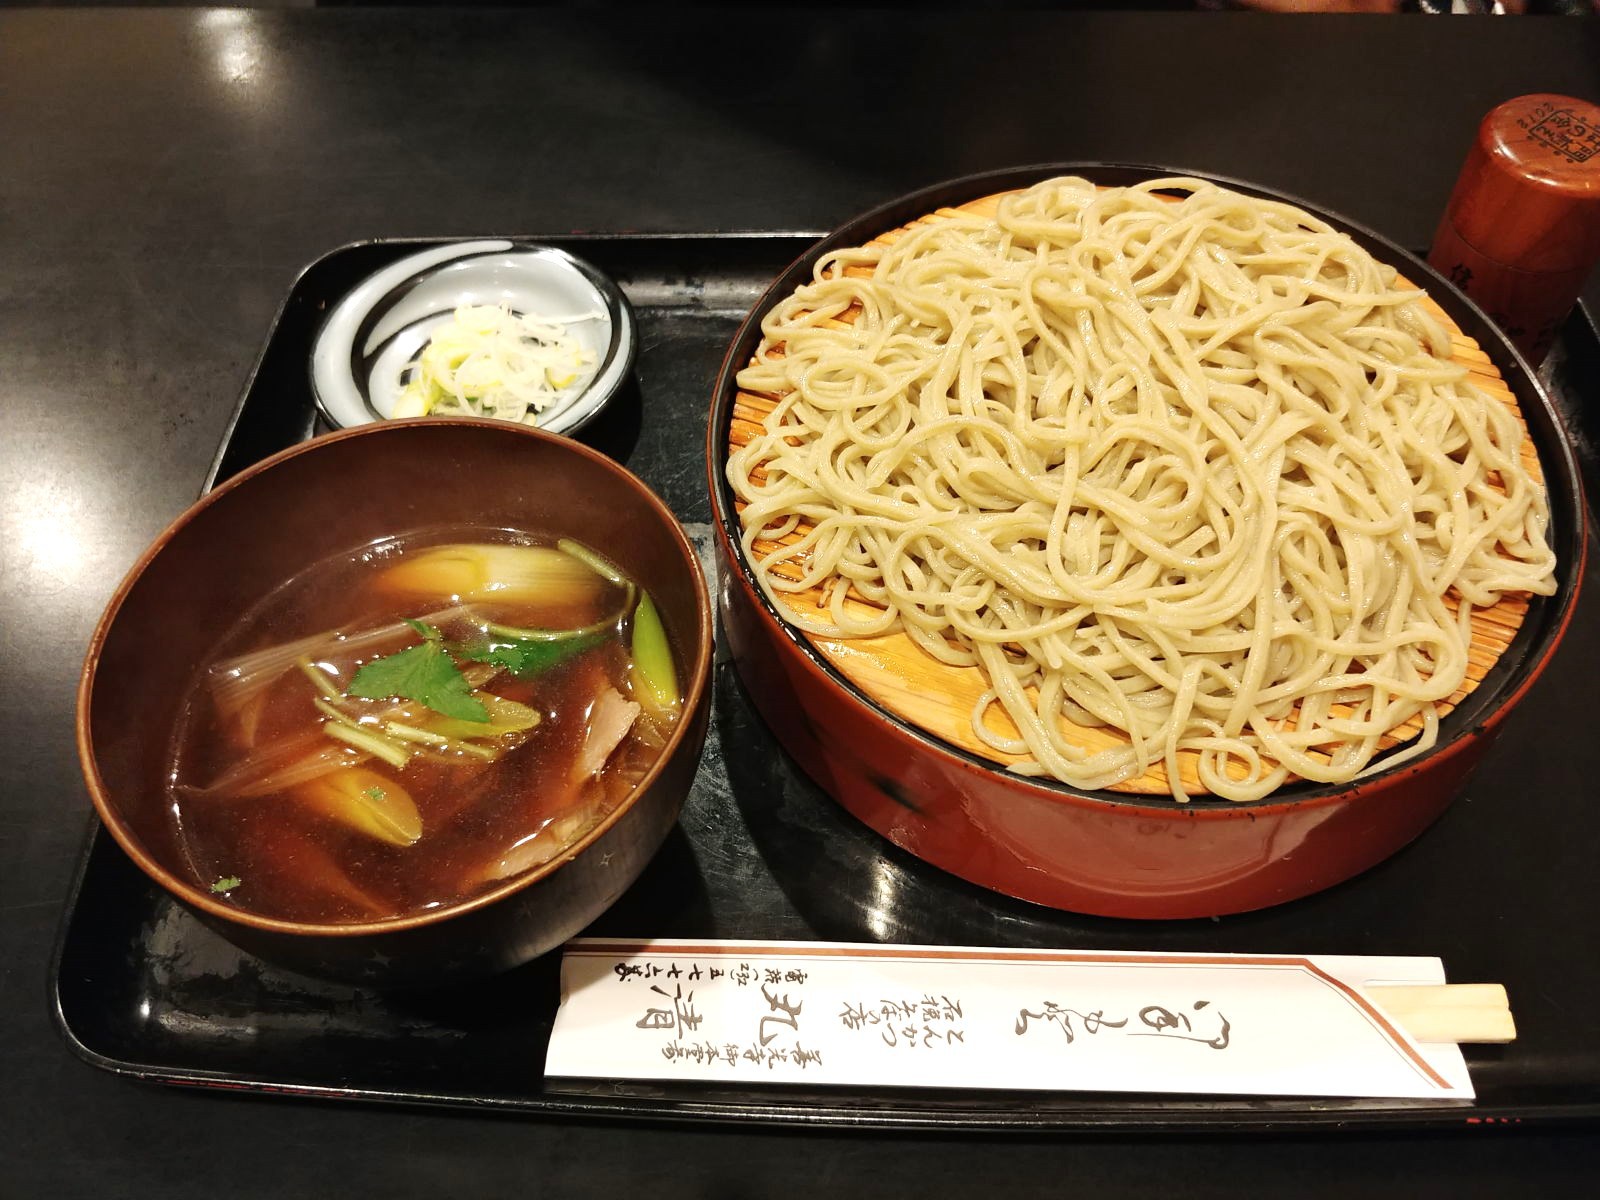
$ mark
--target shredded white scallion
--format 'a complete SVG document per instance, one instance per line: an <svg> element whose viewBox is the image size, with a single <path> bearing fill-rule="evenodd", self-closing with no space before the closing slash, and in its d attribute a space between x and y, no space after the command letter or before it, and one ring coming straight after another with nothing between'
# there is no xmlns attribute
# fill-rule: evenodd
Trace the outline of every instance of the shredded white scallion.
<svg viewBox="0 0 1600 1200"><path fill-rule="evenodd" d="M570 325L602 316L596 312L556 318L522 315L503 305L462 305L455 310L452 321L440 328L408 369L410 374L392 416L455 415L491 417L532 425L542 424L578 396L594 373L595 356L566 331Z"/></svg>

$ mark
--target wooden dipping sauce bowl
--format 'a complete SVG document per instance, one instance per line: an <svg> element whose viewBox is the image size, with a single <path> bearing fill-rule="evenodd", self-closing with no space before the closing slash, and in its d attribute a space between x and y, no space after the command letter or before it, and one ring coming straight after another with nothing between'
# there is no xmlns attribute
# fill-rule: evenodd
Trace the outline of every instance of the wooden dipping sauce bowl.
<svg viewBox="0 0 1600 1200"><path fill-rule="evenodd" d="M1090 791L1009 772L950 723L936 732L906 716L923 680L874 678L878 664L852 665L850 643L809 637L785 623L759 587L741 549L736 501L724 473L744 404L735 380L760 345L762 317L806 282L823 254L869 242L936 213L1062 175L1079 175L1103 186L1127 186L1163 176L1201 177L1192 172L1143 166L1074 163L1013 169L939 184L858 217L811 249L777 279L745 320L729 348L712 397L707 454L717 547L724 575L720 598L726 638L751 699L797 763L847 810L904 850L973 883L1040 904L1085 914L1154 919L1216 916L1267 907L1320 891L1375 865L1415 838L1446 809L1492 742L1506 713L1541 673L1566 628L1575 604L1585 551L1584 511L1578 471L1559 418L1526 363L1480 310L1420 260L1372 232L1292 197L1226 178L1204 177L1240 193L1293 204L1322 218L1425 290L1459 332L1457 357L1500 377L1499 390L1518 404L1547 487L1558 587L1554 596L1505 602L1515 609L1489 636L1493 649L1473 671L1477 685L1456 695L1433 751L1345 785L1290 783L1261 801L1241 803L1200 796L1184 804L1141 790Z"/></svg>
<svg viewBox="0 0 1600 1200"><path fill-rule="evenodd" d="M140 869L224 937L264 959L317 976L380 987L429 986L510 969L559 946L599 916L637 879L676 821L703 748L709 710L712 625L709 598L697 555L670 511L642 482L606 457L571 440L510 423L470 419L422 419L370 425L303 442L236 475L187 510L148 549L118 589L93 635L79 689L77 735L84 773L100 819ZM573 537L596 548L651 593L673 649L684 708L656 762L630 794L591 830L552 860L468 900L420 914L364 923L318 925L261 917L213 897L183 869L162 779L173 730L194 673L236 621L266 593L315 562L395 534L455 524Z"/></svg>

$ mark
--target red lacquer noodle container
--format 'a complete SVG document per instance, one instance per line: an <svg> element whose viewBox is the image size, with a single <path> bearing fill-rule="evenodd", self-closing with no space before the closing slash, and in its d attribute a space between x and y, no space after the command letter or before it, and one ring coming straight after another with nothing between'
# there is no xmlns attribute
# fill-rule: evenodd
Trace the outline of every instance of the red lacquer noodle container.
<svg viewBox="0 0 1600 1200"><path fill-rule="evenodd" d="M1421 261L1371 232L1326 213L1319 214L1429 292L1492 359L1519 402L1544 468L1552 512L1550 534L1558 556L1558 592L1533 601L1519 634L1479 686L1443 723L1438 747L1422 757L1345 785L1291 785L1255 804L1199 798L1187 804L1022 778L918 729L876 705L782 619L763 596L742 555L733 495L725 480L736 375L759 345L763 315L808 278L817 259L831 250L858 245L937 209L1070 173L1113 187L1192 172L1154 167L1075 163L1019 168L942 184L895 201L847 224L790 266L752 310L731 345L714 392L708 431L708 466L721 571L720 605L727 642L750 699L802 769L845 808L897 846L968 881L1025 900L1080 913L1136 918L1206 917L1258 909L1307 895L1341 882L1387 858L1425 830L1447 807L1493 740L1505 715L1543 670L1571 617L1582 569L1584 523L1577 469L1559 420L1525 363L1482 312ZM1215 180L1228 188L1317 210L1303 201L1228 179Z"/></svg>

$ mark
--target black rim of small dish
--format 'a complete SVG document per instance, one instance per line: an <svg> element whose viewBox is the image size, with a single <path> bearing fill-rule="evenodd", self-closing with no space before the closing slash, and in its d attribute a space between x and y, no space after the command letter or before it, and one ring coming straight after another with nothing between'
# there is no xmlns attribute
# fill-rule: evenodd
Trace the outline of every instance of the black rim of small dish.
<svg viewBox="0 0 1600 1200"><path fill-rule="evenodd" d="M562 248L510 238L463 239L462 246L473 241L504 242L505 246L461 254L433 264L414 273L383 295L362 316L351 343L349 369L352 383L373 423L390 421L372 405L369 384L371 364L385 348L416 323L411 321L366 355L360 349L377 323L412 291L445 270L476 259L512 253L535 253L561 262L581 275L599 294L610 324L610 339L604 355L579 399L604 377L622 353L627 358L607 394L588 413L555 436L571 436L597 418L629 376L637 349L632 308L616 283L591 264ZM313 360L307 364L314 404L322 420L334 429L349 428L331 414L316 386ZM322 321L312 342L314 350L338 306L333 306Z"/></svg>
<svg viewBox="0 0 1600 1200"><path fill-rule="evenodd" d="M1285 192L1207 172L1147 164L1071 162L1022 166L948 180L894 199L847 222L796 259L768 288L739 327L724 358L713 392L708 443L714 520L732 547L735 567L764 610L784 634L839 689L908 736L978 769L1003 773L1004 767L910 723L868 696L782 617L761 589L743 553L733 494L725 473L738 372L750 361L761 338L761 321L769 311L811 277L817 260L834 250L858 246L937 210L1066 175L1078 175L1102 186L1130 186L1159 178L1191 179L1216 184L1247 195L1291 204L1327 222L1419 286L1484 350L1517 400L1543 469L1550 510L1547 536L1558 557L1556 594L1533 597L1512 641L1473 691L1441 721L1437 746L1420 756L1387 766L1343 784L1289 782L1257 801L1239 802L1198 794L1179 807L1169 796L1077 788L1049 777L1014 777L1017 782L1068 798L1191 814L1309 803L1347 795L1426 764L1494 717L1525 678L1547 659L1575 601L1585 545L1584 509L1578 470L1562 420L1526 360L1474 302L1421 259L1367 227Z"/></svg>

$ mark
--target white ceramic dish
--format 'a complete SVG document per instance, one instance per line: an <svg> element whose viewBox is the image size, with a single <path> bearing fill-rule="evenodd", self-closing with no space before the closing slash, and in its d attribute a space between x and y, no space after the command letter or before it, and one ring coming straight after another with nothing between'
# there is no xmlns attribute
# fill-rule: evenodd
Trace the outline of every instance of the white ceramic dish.
<svg viewBox="0 0 1600 1200"><path fill-rule="evenodd" d="M407 380L409 367L434 333L463 304L504 304L516 312L558 321L594 358L596 368L541 414L536 427L558 434L572 433L599 414L629 375L636 350L635 322L630 306L614 283L590 265L560 249L496 239L442 245L410 255L371 275L333 307L315 339L311 364L312 389L325 421L341 429L388 419Z"/></svg>

